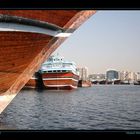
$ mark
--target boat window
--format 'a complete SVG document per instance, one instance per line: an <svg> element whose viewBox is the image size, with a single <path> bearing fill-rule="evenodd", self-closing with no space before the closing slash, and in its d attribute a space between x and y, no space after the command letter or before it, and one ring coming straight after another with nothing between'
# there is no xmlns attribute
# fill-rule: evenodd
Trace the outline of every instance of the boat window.
<svg viewBox="0 0 140 140"><path fill-rule="evenodd" d="M62 66L67 67L71 66L67 63L66 63Z"/></svg>
<svg viewBox="0 0 140 140"><path fill-rule="evenodd" d="M47 68L51 68L52 66L53 65L48 65Z"/></svg>

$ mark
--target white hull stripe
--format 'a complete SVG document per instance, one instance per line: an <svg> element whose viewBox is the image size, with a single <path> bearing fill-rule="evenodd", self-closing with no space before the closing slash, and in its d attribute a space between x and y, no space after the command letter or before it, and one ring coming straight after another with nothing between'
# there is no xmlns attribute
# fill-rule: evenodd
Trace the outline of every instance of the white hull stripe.
<svg viewBox="0 0 140 140"><path fill-rule="evenodd" d="M73 31L74 33L74 30L72 29L67 30L54 24L38 20L27 18L16 16L1 14L0 15L0 31L11 31L20 32L24 32L39 33L48 35L56 37L66 37L70 36Z"/></svg>
<svg viewBox="0 0 140 140"><path fill-rule="evenodd" d="M38 78L33 77L29 80L36 80Z"/></svg>
<svg viewBox="0 0 140 140"><path fill-rule="evenodd" d="M43 78L43 80L72 80L77 82L79 81L73 78Z"/></svg>
<svg viewBox="0 0 140 140"><path fill-rule="evenodd" d="M68 37L72 34L71 33L67 33L60 31L55 31L48 29L43 28L35 26L27 25L20 24L14 23L6 23L0 22L0 31L8 31L23 32L28 32L35 33L39 33L52 36L57 37Z"/></svg>
<svg viewBox="0 0 140 140"><path fill-rule="evenodd" d="M77 88L77 86L69 85L44 85L47 87L65 87L69 86L73 88Z"/></svg>

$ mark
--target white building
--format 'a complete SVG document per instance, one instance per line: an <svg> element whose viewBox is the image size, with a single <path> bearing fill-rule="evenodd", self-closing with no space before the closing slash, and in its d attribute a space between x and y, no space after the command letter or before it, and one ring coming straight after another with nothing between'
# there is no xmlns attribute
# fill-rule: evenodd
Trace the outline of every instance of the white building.
<svg viewBox="0 0 140 140"><path fill-rule="evenodd" d="M137 72L137 80L140 81L140 72Z"/></svg>
<svg viewBox="0 0 140 140"><path fill-rule="evenodd" d="M96 73L98 74L93 74L89 75L90 82L91 81L97 81L95 80L100 81L101 81L106 79L106 75L104 74Z"/></svg>
<svg viewBox="0 0 140 140"><path fill-rule="evenodd" d="M120 80L125 81L133 82L138 80L138 74L135 72L124 71L120 72Z"/></svg>

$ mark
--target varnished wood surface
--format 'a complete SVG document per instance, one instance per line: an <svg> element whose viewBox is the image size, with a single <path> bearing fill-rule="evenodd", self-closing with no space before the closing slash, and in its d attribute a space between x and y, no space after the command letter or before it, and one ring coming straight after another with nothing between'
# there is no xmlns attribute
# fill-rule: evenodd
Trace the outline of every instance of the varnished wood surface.
<svg viewBox="0 0 140 140"><path fill-rule="evenodd" d="M0 53L1 51L0 60L0 92L3 92L7 90L13 84L15 80L32 61L35 57L43 48L49 41L51 38L52 37L40 34L29 33L17 32L19 33L13 32L0 32Z"/></svg>
<svg viewBox="0 0 140 140"><path fill-rule="evenodd" d="M58 26L63 27L73 16L79 12L79 10L0 10L0 14L4 14L9 15L22 17L32 19L34 19L47 22L58 25Z"/></svg>
<svg viewBox="0 0 140 140"><path fill-rule="evenodd" d="M68 72L66 73L46 73L42 74L42 77L44 85L47 87L47 85L59 85L57 86L62 85L67 85L71 86L69 85L76 86L77 88L78 84L79 76L72 73L73 72Z"/></svg>
<svg viewBox="0 0 140 140"><path fill-rule="evenodd" d="M50 55L53 52L63 43L66 38L53 38L47 35L37 34L38 33L16 32L2 32L1 30L0 35L0 53L1 51L0 58L0 114L4 109L11 101L17 94L20 90L28 81L34 73L36 71L40 68L41 65ZM71 29L76 29L92 15L96 12L91 10L87 11L65 10L0 10L0 14L3 14L17 16L39 20L55 24L64 28L68 30Z"/></svg>
<svg viewBox="0 0 140 140"><path fill-rule="evenodd" d="M59 85L57 86L62 85L70 85L77 86L78 85L78 81L74 81L71 79L63 79L59 80L60 79L56 80L43 80L43 82L45 86L54 85Z"/></svg>
<svg viewBox="0 0 140 140"><path fill-rule="evenodd" d="M73 78L77 80L79 79L79 76L74 74L75 73L67 72L63 72L65 73L62 72L60 73L43 73L42 76L44 78Z"/></svg>
<svg viewBox="0 0 140 140"><path fill-rule="evenodd" d="M36 80L37 79L31 79L25 84L24 88L36 88L37 85Z"/></svg>

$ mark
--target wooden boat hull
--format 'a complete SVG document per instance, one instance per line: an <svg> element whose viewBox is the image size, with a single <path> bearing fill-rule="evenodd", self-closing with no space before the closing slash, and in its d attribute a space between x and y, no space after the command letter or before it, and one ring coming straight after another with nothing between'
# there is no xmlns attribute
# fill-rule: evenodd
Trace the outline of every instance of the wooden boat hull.
<svg viewBox="0 0 140 140"><path fill-rule="evenodd" d="M76 89L78 85L79 76L72 73L70 72L66 72L68 73L46 73L42 74L42 77L44 85L46 88L47 89Z"/></svg>
<svg viewBox="0 0 140 140"><path fill-rule="evenodd" d="M35 89L37 85L37 79L32 79L32 78L25 84L24 88L31 88Z"/></svg>
<svg viewBox="0 0 140 140"><path fill-rule="evenodd" d="M23 30L17 30L19 29L14 30L13 28L6 31L5 28L0 28L0 49L1 53L0 58L0 77L1 75L0 84L0 114L4 109L12 100L33 75L33 73L39 69L41 65L51 54L53 52L59 47L61 43L63 43L66 37L55 37L37 32L29 32L27 29L31 29L29 27L24 29L27 31L23 31L26 23L26 27L28 26L32 26L32 20L36 20L33 26L35 29L39 29L35 26L39 26L39 24L51 23L56 25L66 30L65 32L76 29L85 21L92 15L96 12L91 10L92 11L66 10L0 10L0 27L15 27L19 26ZM8 15L8 18L4 17ZM29 20L29 23L25 22Z"/></svg>

